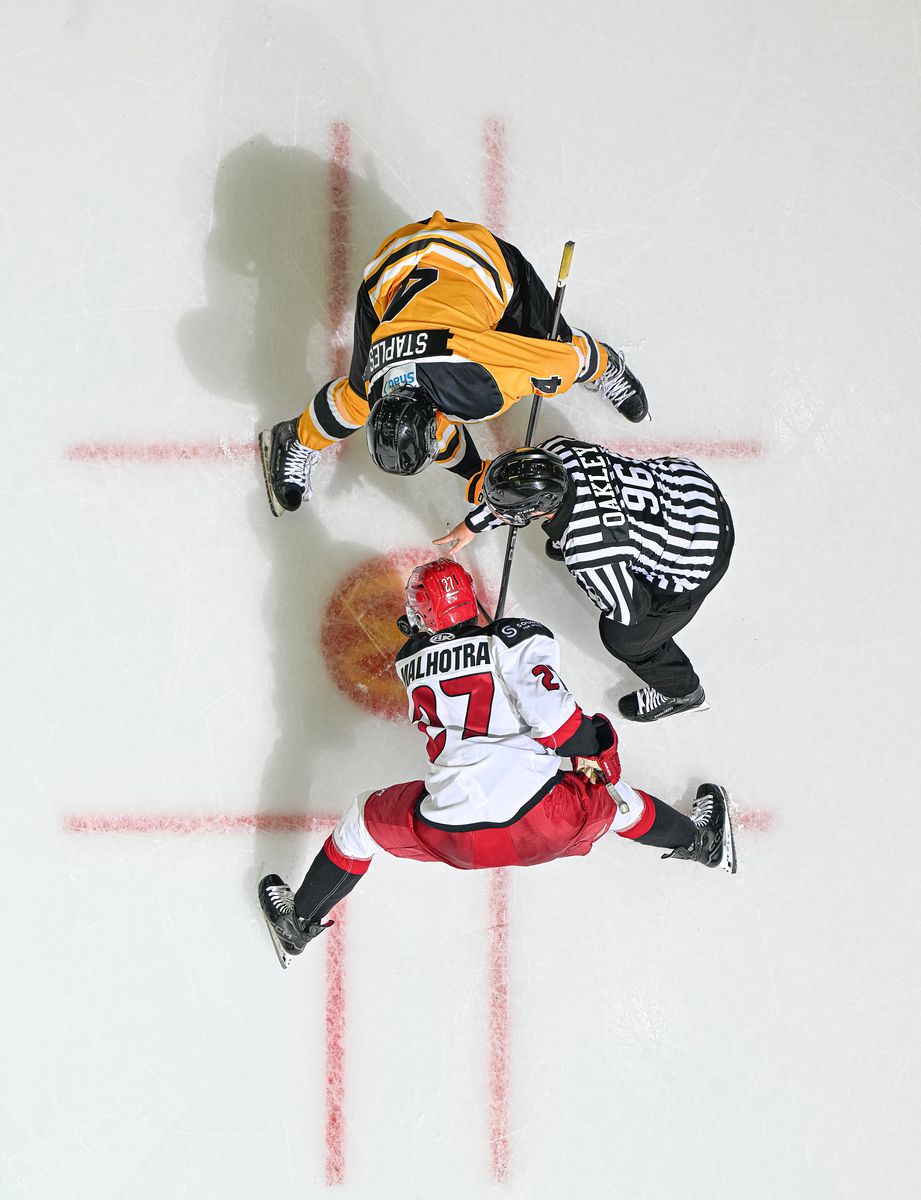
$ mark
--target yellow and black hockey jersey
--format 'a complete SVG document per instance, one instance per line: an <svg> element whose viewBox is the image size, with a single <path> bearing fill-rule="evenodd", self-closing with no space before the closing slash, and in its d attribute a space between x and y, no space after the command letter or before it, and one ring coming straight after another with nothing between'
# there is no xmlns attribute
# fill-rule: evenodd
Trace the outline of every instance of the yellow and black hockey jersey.
<svg viewBox="0 0 921 1200"><path fill-rule="evenodd" d="M430 219L403 227L387 238L365 270L356 305L353 351L349 375L324 385L299 420L298 435L300 442L318 451L363 427L373 404L380 396L401 385L426 387L438 410L439 463L458 469L467 443L455 425L491 419L534 391L549 397L566 391L575 383L597 378L607 366L607 351L591 337L560 322L559 340L549 340L553 300L522 253L478 224L453 221L436 211Z"/></svg>

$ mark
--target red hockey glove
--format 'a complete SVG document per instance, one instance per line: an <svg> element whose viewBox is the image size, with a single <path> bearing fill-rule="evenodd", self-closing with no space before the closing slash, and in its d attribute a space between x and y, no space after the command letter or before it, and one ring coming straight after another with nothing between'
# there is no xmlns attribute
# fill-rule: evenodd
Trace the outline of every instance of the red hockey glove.
<svg viewBox="0 0 921 1200"><path fill-rule="evenodd" d="M617 749L618 741L617 734L607 717L603 714L595 714L591 719L596 735L598 750L596 755L589 757L579 757L575 759L575 768L593 783L603 783L611 787L618 782L621 776L621 767Z"/></svg>

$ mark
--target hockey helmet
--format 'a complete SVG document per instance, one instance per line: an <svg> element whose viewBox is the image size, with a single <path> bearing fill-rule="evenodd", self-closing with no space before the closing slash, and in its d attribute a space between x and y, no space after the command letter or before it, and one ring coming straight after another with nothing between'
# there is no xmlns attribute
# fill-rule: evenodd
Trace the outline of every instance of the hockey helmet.
<svg viewBox="0 0 921 1200"><path fill-rule="evenodd" d="M406 612L411 626L421 632L435 633L477 618L477 600L472 576L459 564L451 558L441 558L415 568L408 579L406 587Z"/></svg>
<svg viewBox="0 0 921 1200"><path fill-rule="evenodd" d="M559 508L570 482L563 460L554 453L538 448L525 447L504 453L493 460L485 474L481 499L490 511L505 523L515 526L524 526L539 513L553 513Z"/></svg>
<svg viewBox="0 0 921 1200"><path fill-rule="evenodd" d="M366 425L366 435L369 452L376 465L387 473L404 476L417 474L433 461L437 452L436 411L431 398L425 389L418 387L396 388L378 399L372 407Z"/></svg>

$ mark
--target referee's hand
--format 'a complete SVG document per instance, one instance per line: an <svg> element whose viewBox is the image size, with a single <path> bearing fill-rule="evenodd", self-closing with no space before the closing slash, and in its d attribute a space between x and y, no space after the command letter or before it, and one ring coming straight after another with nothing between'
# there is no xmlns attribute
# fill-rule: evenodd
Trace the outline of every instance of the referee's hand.
<svg viewBox="0 0 921 1200"><path fill-rule="evenodd" d="M459 551L471 543L477 535L466 525L465 521L462 521L445 535L433 541L433 545L445 547L445 552L452 557Z"/></svg>

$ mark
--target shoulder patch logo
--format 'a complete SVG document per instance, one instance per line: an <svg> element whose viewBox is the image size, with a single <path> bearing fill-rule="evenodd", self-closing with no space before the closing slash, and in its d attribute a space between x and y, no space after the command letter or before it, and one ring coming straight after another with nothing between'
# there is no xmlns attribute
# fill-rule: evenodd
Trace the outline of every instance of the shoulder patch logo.
<svg viewBox="0 0 921 1200"><path fill-rule="evenodd" d="M395 368L388 372L384 380L381 394L385 396L396 389L404 387L413 387L417 386L416 363L403 363L399 368Z"/></svg>

